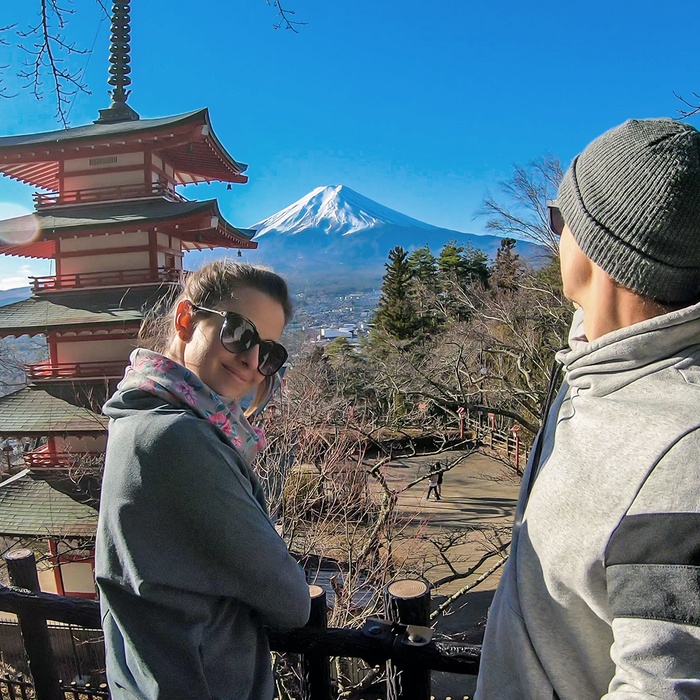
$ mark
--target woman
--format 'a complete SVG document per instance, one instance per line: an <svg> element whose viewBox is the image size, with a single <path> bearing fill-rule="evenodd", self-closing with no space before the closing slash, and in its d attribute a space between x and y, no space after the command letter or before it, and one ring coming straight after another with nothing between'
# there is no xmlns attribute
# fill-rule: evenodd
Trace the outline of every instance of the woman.
<svg viewBox="0 0 700 700"><path fill-rule="evenodd" d="M285 282L270 270L218 260L189 275L169 314L142 327L142 347L133 352L124 378L103 409L110 419L96 551L96 577L100 594L110 690L113 700L125 698L271 699L273 684L265 626L294 627L305 625L309 612L309 594L304 575L268 519L263 491L250 465L256 453L265 446L262 431L250 425L237 402L256 391L249 415L261 403L288 354L278 342L292 311Z"/></svg>

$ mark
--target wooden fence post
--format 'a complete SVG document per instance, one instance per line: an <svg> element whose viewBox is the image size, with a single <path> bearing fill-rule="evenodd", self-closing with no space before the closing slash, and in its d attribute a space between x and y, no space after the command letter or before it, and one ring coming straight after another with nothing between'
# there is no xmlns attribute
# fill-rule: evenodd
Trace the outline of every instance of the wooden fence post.
<svg viewBox="0 0 700 700"><path fill-rule="evenodd" d="M64 700L64 695L60 688L60 684L52 650L46 620L40 617L18 614L18 619L31 674L33 678L36 700ZM3 557L7 565L10 581L13 586L26 589L36 593L40 592L34 553L28 549L17 549L6 553Z"/></svg>
<svg viewBox="0 0 700 700"><path fill-rule="evenodd" d="M388 620L409 625L429 626L430 602L430 584L422 579L399 579L389 583L384 592L385 613ZM396 662L387 661L387 700L430 700L431 682L430 670L420 668L416 669Z"/></svg>
<svg viewBox="0 0 700 700"><path fill-rule="evenodd" d="M332 694L329 657L316 654L302 654L301 659L301 694L302 700L331 700ZM307 627L322 629L327 629L327 613L326 594L323 588L317 585L309 585L309 591L311 598L311 611Z"/></svg>

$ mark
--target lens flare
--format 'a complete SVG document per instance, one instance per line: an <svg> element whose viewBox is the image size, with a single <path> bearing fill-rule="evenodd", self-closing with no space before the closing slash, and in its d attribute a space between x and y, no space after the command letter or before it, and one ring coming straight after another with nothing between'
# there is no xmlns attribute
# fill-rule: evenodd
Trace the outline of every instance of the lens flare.
<svg viewBox="0 0 700 700"><path fill-rule="evenodd" d="M39 236L40 228L38 218L27 208L14 203L0 202L0 245L20 245L28 243L34 240Z"/></svg>

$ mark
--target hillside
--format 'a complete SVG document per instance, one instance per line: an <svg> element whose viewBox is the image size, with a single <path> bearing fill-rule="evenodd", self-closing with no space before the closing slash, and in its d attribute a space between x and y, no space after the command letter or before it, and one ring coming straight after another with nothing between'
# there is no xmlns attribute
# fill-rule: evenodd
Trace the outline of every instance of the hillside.
<svg viewBox="0 0 700 700"><path fill-rule="evenodd" d="M22 287L6 290L0 290L0 306L4 306L19 301L29 298L31 292L29 287Z"/></svg>

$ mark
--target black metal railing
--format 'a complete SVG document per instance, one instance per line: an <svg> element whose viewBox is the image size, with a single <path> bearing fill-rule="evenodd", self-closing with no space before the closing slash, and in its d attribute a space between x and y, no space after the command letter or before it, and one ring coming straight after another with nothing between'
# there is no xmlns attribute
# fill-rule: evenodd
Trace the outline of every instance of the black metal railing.
<svg viewBox="0 0 700 700"><path fill-rule="evenodd" d="M330 657L362 658L370 667L386 666L386 697L392 700L426 700L430 698L430 670L472 675L478 672L480 647L443 640L435 641L428 625L431 586L422 580L404 579L388 584L384 596L386 619L368 618L361 629L328 628L325 591L319 586L310 586L312 613L309 623L303 628L285 631L269 630L270 645L273 651L300 655L299 667L301 682L300 696L302 700L331 700L334 696L330 671ZM14 550L5 555L12 587L0 586L0 610L17 614L33 680L36 700L65 700L71 690L62 684L54 660L47 627L47 619L89 629L98 629L100 625L99 604L95 601L60 596L38 592L34 554L28 550ZM107 697L106 689L93 689L91 697ZM83 689L75 688L80 697L88 698Z"/></svg>

